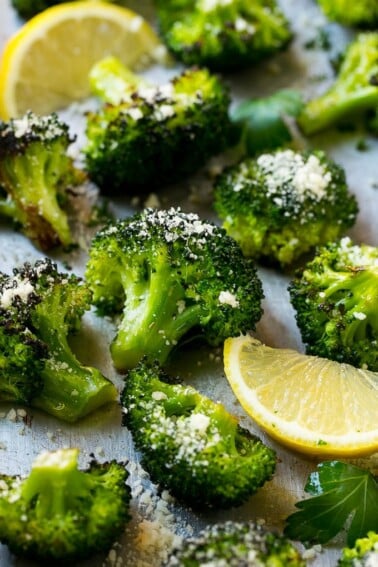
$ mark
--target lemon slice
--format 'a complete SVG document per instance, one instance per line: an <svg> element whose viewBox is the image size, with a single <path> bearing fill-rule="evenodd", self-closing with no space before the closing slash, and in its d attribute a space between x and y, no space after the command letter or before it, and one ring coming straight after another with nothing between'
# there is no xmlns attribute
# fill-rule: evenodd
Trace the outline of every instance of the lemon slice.
<svg viewBox="0 0 378 567"><path fill-rule="evenodd" d="M21 116L29 109L38 114L46 114L64 107L74 101L86 97L89 93L88 73L94 63L106 56L113 55L120 59L124 65L133 68L150 59L162 61L166 52L154 30L141 16L129 9L99 1L76 1L57 5L46 10L28 21L6 44L0 62L0 116L4 119Z"/></svg>
<svg viewBox="0 0 378 567"><path fill-rule="evenodd" d="M304 355L293 350L270 348L249 336L226 339L224 350L225 373L236 396L247 413L270 435L281 443L301 452L331 457L348 457L366 455L378 451L378 374L367 370L358 369L349 365L313 356Z"/></svg>

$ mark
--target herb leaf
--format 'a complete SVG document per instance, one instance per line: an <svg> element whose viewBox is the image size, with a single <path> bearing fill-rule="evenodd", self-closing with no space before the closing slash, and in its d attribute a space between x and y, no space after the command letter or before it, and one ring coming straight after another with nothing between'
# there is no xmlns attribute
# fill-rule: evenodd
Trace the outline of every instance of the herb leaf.
<svg viewBox="0 0 378 567"><path fill-rule="evenodd" d="M253 156L264 151L270 151L282 146L292 141L293 137L285 121L285 117L289 116L294 117L298 116L304 105L302 96L299 92L294 90L285 89L276 92L272 95L268 97L255 99L249 99L242 102L231 112L231 120L242 129L242 137L247 155Z"/></svg>
<svg viewBox="0 0 378 567"><path fill-rule="evenodd" d="M314 496L295 504L300 511L294 513L286 519L285 536L308 543L326 543L339 533L343 528L347 528L347 542L349 546L353 546L357 538L365 536L369 530L378 531L378 487L377 480L370 472L355 466L338 461L329 461L318 464L317 471L310 474L304 490Z"/></svg>

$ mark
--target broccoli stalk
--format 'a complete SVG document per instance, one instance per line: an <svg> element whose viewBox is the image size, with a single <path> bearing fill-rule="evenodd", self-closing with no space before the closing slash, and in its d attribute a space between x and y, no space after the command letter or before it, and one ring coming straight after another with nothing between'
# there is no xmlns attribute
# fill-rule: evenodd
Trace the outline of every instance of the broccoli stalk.
<svg viewBox="0 0 378 567"><path fill-rule="evenodd" d="M323 95L308 102L298 117L298 123L304 134L311 135L338 123L345 118L352 118L364 111L377 109L378 103L378 33L372 32L359 35L348 47L337 77L334 83Z"/></svg>
<svg viewBox="0 0 378 567"><path fill-rule="evenodd" d="M296 310L296 318L308 353L369 369L378 372L378 321L377 317L378 301L378 248L366 245L353 245L351 240L345 236L340 242L331 243L317 251L315 258L310 262L305 267L290 284L289 290L292 304Z"/></svg>
<svg viewBox="0 0 378 567"><path fill-rule="evenodd" d="M59 244L68 247L74 243L65 206L67 199L67 188L83 180L83 174L74 168L72 160L67 154L68 145L73 141L68 132L68 126L59 121L56 115L41 117L29 112L20 119L13 119L8 123L0 122L0 183L8 195L8 203L3 201L1 209L6 214L15 218L27 236L33 240L41 249L46 250Z"/></svg>
<svg viewBox="0 0 378 567"><path fill-rule="evenodd" d="M179 565L183 567L200 567L204 565L236 565L246 567L268 566L275 567L305 567L305 563L299 552L289 540L276 532L270 531L255 522L238 522L230 520L224 523L215 524L207 527L196 536L184 540L175 546L164 567L173 567Z"/></svg>
<svg viewBox="0 0 378 567"><path fill-rule="evenodd" d="M61 449L57 451L39 455L33 464L31 471L25 479L5 475L1 475L0 502L0 541L7 544L12 552L18 555L43 561L75 561L89 556L100 551L107 551L121 532L129 518L130 489L125 483L128 477L124 464L113 461L102 464L92 461L88 469L82 471L78 469L79 449Z"/></svg>
<svg viewBox="0 0 378 567"><path fill-rule="evenodd" d="M142 463L154 482L169 490L178 498L198 508L214 507L227 508L240 505L273 475L276 460L275 453L247 430L240 426L236 417L232 416L220 403L215 403L188 385L178 383L166 374L158 364L149 364L144 360L128 373L121 399L125 410L124 423L131 431L137 449L142 452Z"/></svg>
<svg viewBox="0 0 378 567"><path fill-rule="evenodd" d="M164 363L177 343L193 334L201 335L210 344L216 346L229 336L234 336L252 329L261 315L262 289L253 262L244 258L238 245L221 229L210 223L200 220L197 215L184 213L179 209L172 208L167 211L146 210L116 224L110 224L96 235L91 245L86 272L87 282L93 293L93 302L101 315L121 315L116 336L111 345L111 352L114 364L120 370L131 368L143 357Z"/></svg>
<svg viewBox="0 0 378 567"><path fill-rule="evenodd" d="M6 349L6 341L2 346L2 354L8 367L14 370L14 382L23 380L19 396L35 407L41 408L48 413L66 421L74 421L86 415L105 403L115 400L117 395L115 387L97 369L83 365L77 360L68 343L68 335L79 328L82 315L90 308L91 292L78 276L59 273L55 264L48 259L36 261L34 267L27 263L20 269L15 269L13 276L3 276L0 285L0 317L4 325L9 320L16 322L20 329L12 344L16 349L13 353ZM23 360L30 362L31 375L25 377L16 354L24 345L29 335L38 340L32 353L27 352ZM42 361L33 363L33 355L38 348L44 355ZM39 380L34 379L38 371Z"/></svg>

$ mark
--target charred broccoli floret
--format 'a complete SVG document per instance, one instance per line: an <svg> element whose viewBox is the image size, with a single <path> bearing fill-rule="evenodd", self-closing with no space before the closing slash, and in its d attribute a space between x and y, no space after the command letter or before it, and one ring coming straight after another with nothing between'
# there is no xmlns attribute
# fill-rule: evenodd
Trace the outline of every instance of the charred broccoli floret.
<svg viewBox="0 0 378 567"><path fill-rule="evenodd" d="M355 543L354 547L344 548L342 552L342 556L338 563L338 567L372 567L378 563L378 534L372 531L368 533L366 537L357 539Z"/></svg>
<svg viewBox="0 0 378 567"><path fill-rule="evenodd" d="M235 336L253 329L261 314L262 287L252 260L244 258L238 244L227 235L224 230L212 224L201 220L197 215L172 208L168 210L147 209L115 224L111 224L97 233L91 245L86 272L87 281L93 293L93 301L100 315L121 315L117 335L110 346L114 365L120 370L131 368L143 357L164 363L177 343L189 334L201 335L211 345L218 345L229 336Z"/></svg>
<svg viewBox="0 0 378 567"><path fill-rule="evenodd" d="M329 19L334 20L345 25L366 27L373 28L377 26L378 22L378 4L376 0L360 0L356 2L353 0L318 0L319 4L326 15Z"/></svg>
<svg viewBox="0 0 378 567"><path fill-rule="evenodd" d="M364 244L353 244L349 237L345 237L339 241L328 244L318 250L314 259L306 265L291 283L289 289L291 301L296 311L296 319L308 353L365 368L378 372L378 248Z"/></svg>
<svg viewBox="0 0 378 567"><path fill-rule="evenodd" d="M36 459L28 476L24 478L18 476L0 475L0 541L8 545L10 550L17 555L46 562L74 561L88 557L97 552L107 551L122 532L129 518L130 487L125 484L128 476L124 463L113 461L100 463L93 460L86 470L78 470L78 449L61 449L54 452L41 453Z"/></svg>
<svg viewBox="0 0 378 567"><path fill-rule="evenodd" d="M344 119L353 119L365 111L378 109L378 32L361 33L348 47L336 78L330 88L322 95L309 101L299 115L297 121L304 134L311 135L337 124Z"/></svg>
<svg viewBox="0 0 378 567"><path fill-rule="evenodd" d="M125 98L117 104L106 103L98 112L89 113L87 123L87 143L84 149L86 165L89 175L104 193L121 195L127 192L149 188L180 180L193 173L206 163L209 158L223 151L231 142L233 131L228 114L230 100L228 90L220 79L205 70L191 69L161 86L141 84L136 90L125 90ZM112 89L107 93L101 88L102 94L107 100L112 100Z"/></svg>
<svg viewBox="0 0 378 567"><path fill-rule="evenodd" d="M205 565L227 565L231 567L260 567L264 566L277 567L305 567L305 562L296 548L285 538L277 533L269 531L255 522L244 522L228 521L223 524L219 523L208 527L201 531L199 535L186 539L173 550L164 567L201 567Z"/></svg>
<svg viewBox="0 0 378 567"><path fill-rule="evenodd" d="M228 70L244 67L285 48L293 37L287 20L275 0L230 0L226 2L222 0L156 0L158 21L162 37L168 48L176 58L189 65L197 64L218 70Z"/></svg>
<svg viewBox="0 0 378 567"><path fill-rule="evenodd" d="M142 454L142 463L152 480L170 491L179 499L199 508L213 507L226 508L240 505L272 476L275 469L276 457L274 451L266 446L256 437L239 425L237 418L228 413L221 403L215 403L188 385L177 383L163 371L157 363L151 365L142 360L127 376L121 398L125 409L124 423L131 431L136 447Z"/></svg>
<svg viewBox="0 0 378 567"><path fill-rule="evenodd" d="M47 354L47 350L45 344L36 337L31 331L15 321L0 309L0 401L6 401L30 404L31 398L40 391L43 385L43 381L41 375Z"/></svg>
<svg viewBox="0 0 378 567"><path fill-rule="evenodd" d="M56 264L47 258L38 261L33 265L26 263L19 269L15 269L13 276L0 275L0 359L2 363L0 378L3 383L0 392L8 389L8 394L2 393L1 398L29 402L32 406L40 408L50 414L67 421L75 421L107 402L115 400L117 393L115 387L97 369L82 365L72 351L68 343L69 334L79 329L82 315L91 307L91 293L85 283L78 276L58 272Z"/></svg>
<svg viewBox="0 0 378 567"><path fill-rule="evenodd" d="M64 0L11 0L13 6L21 17L25 19L29 19L48 8L57 4L64 2Z"/></svg>
<svg viewBox="0 0 378 567"><path fill-rule="evenodd" d="M263 154L256 158L246 158L238 164L228 167L216 180L214 190L214 206L226 230L241 246L245 255L263 259L270 262L277 262L283 267L288 266L314 247L341 236L354 222L357 212L356 198L348 193L344 170L330 159L321 151L297 152L290 150L281 150L267 154Z"/></svg>
<svg viewBox="0 0 378 567"><path fill-rule="evenodd" d="M0 185L8 195L7 207L3 205L0 209L2 213L13 217L20 225L25 234L43 250L47 250L56 245L67 247L74 243L65 206L67 199L67 188L83 180L83 174L73 166L73 160L69 157L67 150L73 139L69 134L68 126L59 120L55 114L40 117L28 111L23 117L0 123Z"/></svg>

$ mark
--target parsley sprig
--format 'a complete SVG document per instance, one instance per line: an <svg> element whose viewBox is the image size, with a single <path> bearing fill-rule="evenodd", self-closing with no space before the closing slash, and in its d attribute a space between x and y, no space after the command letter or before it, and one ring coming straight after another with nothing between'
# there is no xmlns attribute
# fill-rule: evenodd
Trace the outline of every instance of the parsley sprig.
<svg viewBox="0 0 378 567"><path fill-rule="evenodd" d="M292 539L299 540L307 544L319 543L323 544L329 541L346 528L348 545L353 546L357 538L365 536L369 530L378 531L378 485L377 480L370 472L353 465L337 461L327 461L319 464L316 471L310 474L304 490L313 497L301 501L295 504L299 510L288 517L286 521L285 534Z"/></svg>

